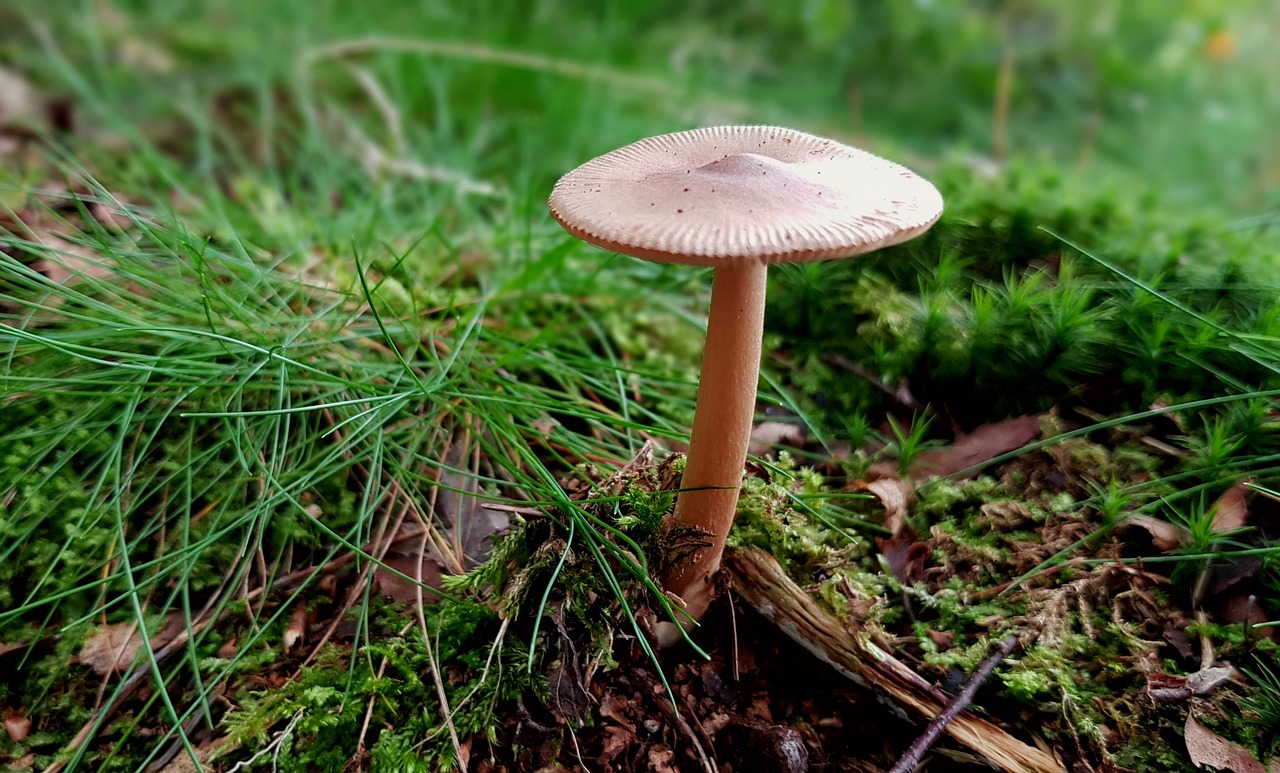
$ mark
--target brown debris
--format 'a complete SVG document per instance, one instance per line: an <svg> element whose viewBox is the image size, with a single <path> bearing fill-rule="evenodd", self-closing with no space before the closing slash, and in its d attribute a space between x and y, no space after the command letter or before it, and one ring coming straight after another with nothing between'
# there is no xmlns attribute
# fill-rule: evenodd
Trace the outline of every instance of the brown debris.
<svg viewBox="0 0 1280 773"><path fill-rule="evenodd" d="M1142 529L1150 536L1153 547L1162 552L1168 552L1185 546L1189 543L1191 538L1189 532L1184 528L1171 522L1150 516L1138 514L1128 516L1120 527L1123 532L1132 529Z"/></svg>
<svg viewBox="0 0 1280 773"><path fill-rule="evenodd" d="M1241 479L1228 488L1213 506L1214 517L1213 524L1214 531L1221 532L1232 531L1245 527L1249 516L1248 497L1251 491L1248 487L1248 479Z"/></svg>
<svg viewBox="0 0 1280 773"><path fill-rule="evenodd" d="M935 688L887 652L852 634L837 620L817 606L787 575L772 557L757 549L734 550L727 563L733 574L735 590L790 637L857 684L874 688L888 697L893 706L930 720L941 713L947 701ZM962 711L945 728L947 734L997 767L1008 772L1057 773L1065 770L1053 757L1012 737L994 725Z"/></svg>
<svg viewBox="0 0 1280 773"><path fill-rule="evenodd" d="M11 743L19 744L25 741L29 734L32 720L21 711L9 710L4 714L3 724L7 735Z"/></svg>
<svg viewBox="0 0 1280 773"><path fill-rule="evenodd" d="M1221 737L1197 721L1193 713L1189 712L1184 728L1184 735L1188 753L1192 762L1199 768L1204 767L1236 773L1267 773L1266 768L1245 748Z"/></svg>
<svg viewBox="0 0 1280 773"><path fill-rule="evenodd" d="M907 529L907 518L910 505L914 498L912 487L896 475L892 475L868 482L857 481L853 487L873 493L880 501L885 510L883 526L895 537L901 536Z"/></svg>
<svg viewBox="0 0 1280 773"><path fill-rule="evenodd" d="M1229 666L1205 668L1187 676L1181 676L1158 673L1146 675L1147 681L1147 695L1154 703L1161 704L1183 703L1194 697L1209 697L1237 676L1236 670Z"/></svg>
<svg viewBox="0 0 1280 773"><path fill-rule="evenodd" d="M877 540L877 545L894 577L903 585L910 586L924 579L926 562L931 554L928 545L913 538L903 537L892 537L894 538Z"/></svg>
<svg viewBox="0 0 1280 773"><path fill-rule="evenodd" d="M918 481L933 477L948 477L970 469L964 478L977 474L977 467L1002 454L1021 448L1039 437L1042 415L1025 415L982 425L969 433L958 435L952 444L944 448L927 450L918 455L907 476Z"/></svg>
<svg viewBox="0 0 1280 773"><path fill-rule="evenodd" d="M295 609L291 615L287 626L282 636L282 645L284 652L289 653L294 651L305 639L308 626L308 611L305 603L301 603Z"/></svg>
<svg viewBox="0 0 1280 773"><path fill-rule="evenodd" d="M102 627L95 633L86 638L76 658L79 664L88 667L101 676L121 673L132 665L145 641L135 622L123 622ZM153 650L162 648L177 638L183 627L181 615L170 615L165 627L151 639L150 645Z"/></svg>
<svg viewBox="0 0 1280 773"><path fill-rule="evenodd" d="M995 652L983 661L959 693L949 703L942 712L931 719L925 731L911 746L894 767L890 773L909 773L915 770L926 752L931 748L948 724L971 704L979 688L989 677L999 663L1019 646L1019 637L1011 635L1005 638L996 648Z"/></svg>

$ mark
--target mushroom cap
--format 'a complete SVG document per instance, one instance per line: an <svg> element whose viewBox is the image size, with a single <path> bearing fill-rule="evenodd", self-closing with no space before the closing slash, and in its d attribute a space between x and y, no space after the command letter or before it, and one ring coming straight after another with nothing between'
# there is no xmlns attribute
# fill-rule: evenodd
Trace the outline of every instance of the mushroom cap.
<svg viewBox="0 0 1280 773"><path fill-rule="evenodd" d="M900 165L833 140L790 129L770 126L721 126L673 133L644 139L597 157L560 178L548 200L552 215L569 233L601 248L657 262L721 266L755 262L773 263L812 261L855 256L908 240L927 230L940 216L944 204L935 186Z"/></svg>

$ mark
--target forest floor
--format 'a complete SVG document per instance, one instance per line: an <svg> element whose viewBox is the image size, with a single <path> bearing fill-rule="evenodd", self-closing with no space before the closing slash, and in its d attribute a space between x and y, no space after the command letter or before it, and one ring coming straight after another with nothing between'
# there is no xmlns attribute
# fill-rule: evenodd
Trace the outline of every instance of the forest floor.
<svg viewBox="0 0 1280 773"><path fill-rule="evenodd" d="M1267 2L1154 11L1117 1L1090 17L1037 0L991 15L957 7L808 4L813 13L681 4L514 4L502 10L379 3L316 13L309 3L154 4L97 0L65 15L22 0L0 10L0 733L0 762L9 770L885 771L890 770L1275 771L1280 764L1280 314L1275 299L1280 163L1268 130L1279 116ZM668 525L696 393L709 275L612 256L564 235L544 208L554 179L587 159L643 136L712 123L791 124L901 160L937 184L948 210L929 234L864 259L772 269L756 430L718 600L687 642L656 652L650 635L670 604L653 580L691 536ZM957 708L934 743L913 748L933 716Z"/></svg>

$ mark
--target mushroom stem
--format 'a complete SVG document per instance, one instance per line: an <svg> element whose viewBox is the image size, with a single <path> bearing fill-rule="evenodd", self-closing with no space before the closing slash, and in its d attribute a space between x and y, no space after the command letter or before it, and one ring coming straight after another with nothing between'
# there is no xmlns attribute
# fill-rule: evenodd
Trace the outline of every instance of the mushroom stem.
<svg viewBox="0 0 1280 773"><path fill-rule="evenodd" d="M751 262L733 267L719 267L714 271L707 335L693 425L681 487L674 510L674 521L708 531L710 545L671 569L664 579L665 587L683 599L690 617L697 621L707 609L713 596L713 577L718 570L728 534L735 517L754 416L766 298L767 263Z"/></svg>

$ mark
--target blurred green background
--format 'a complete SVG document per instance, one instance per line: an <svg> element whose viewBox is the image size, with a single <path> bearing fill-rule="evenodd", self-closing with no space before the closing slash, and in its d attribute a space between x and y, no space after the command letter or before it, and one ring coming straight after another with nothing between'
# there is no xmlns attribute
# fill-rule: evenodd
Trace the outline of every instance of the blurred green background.
<svg viewBox="0 0 1280 773"><path fill-rule="evenodd" d="M87 122L118 123L200 151L199 113L242 108L249 133L296 119L350 121L379 143L391 132L416 159L466 168L474 178L531 194L586 157L648 134L719 122L777 122L870 145L933 157L963 152L984 160L1036 159L1086 174L1130 175L1175 202L1251 214L1277 206L1280 148L1269 130L1280 118L1280 71L1272 45L1280 34L1280 6L1267 0L1138 0L1072 4L1040 0L923 0L875 2L853 0L628 2L500 1L452 2L340 1L15 0L0 12L0 60L24 70L55 94L74 93ZM368 84L375 82L396 110L396 126L388 125ZM185 138L149 121L196 122ZM274 153L291 153L286 140Z"/></svg>

